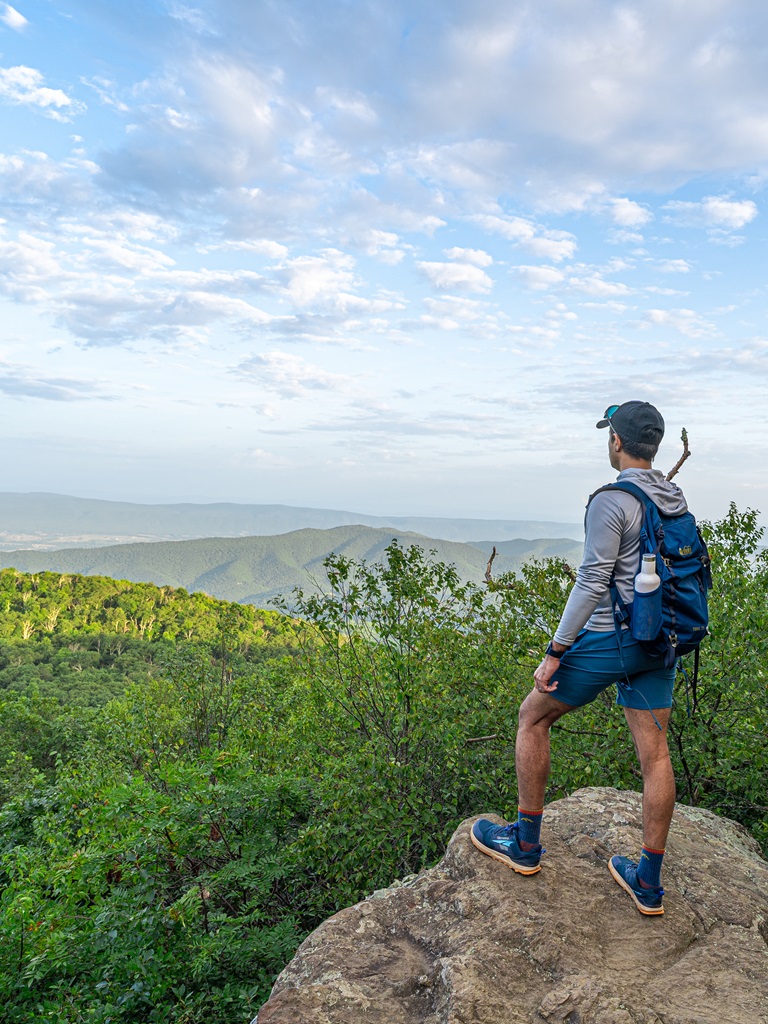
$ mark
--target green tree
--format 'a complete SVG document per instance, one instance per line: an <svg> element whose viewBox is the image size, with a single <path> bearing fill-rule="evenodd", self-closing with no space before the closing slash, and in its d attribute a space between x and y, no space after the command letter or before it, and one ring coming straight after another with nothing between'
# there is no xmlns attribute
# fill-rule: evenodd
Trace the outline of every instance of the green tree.
<svg viewBox="0 0 768 1024"><path fill-rule="evenodd" d="M749 827L768 850L768 798L765 787L768 776L768 734L765 728L765 709L768 696L768 617L764 601L768 588L768 552L761 546L764 530L758 526L756 510L741 512L732 504L723 520L703 527L712 560L714 586L710 596L710 636L702 643L698 684L681 679L677 709L670 726L679 798L690 804L698 804L738 820Z"/></svg>

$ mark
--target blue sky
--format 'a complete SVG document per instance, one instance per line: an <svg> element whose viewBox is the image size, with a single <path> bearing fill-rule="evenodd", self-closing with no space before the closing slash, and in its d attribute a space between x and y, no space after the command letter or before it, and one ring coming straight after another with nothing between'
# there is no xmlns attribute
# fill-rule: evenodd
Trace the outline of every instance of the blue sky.
<svg viewBox="0 0 768 1024"><path fill-rule="evenodd" d="M20 0L0 6L0 389L4 409L4 490L41 490L136 501L242 501L344 508L376 513L574 520L591 490L609 478L604 435L593 428L606 405L636 397L656 402L668 423L658 467L672 467L686 426L694 453L679 477L697 514L719 517L730 502L768 511L768 477L763 469L768 365L765 190L768 173L768 8L757 0L539 0L532 2L432 0L226 0L205 3Z"/></svg>

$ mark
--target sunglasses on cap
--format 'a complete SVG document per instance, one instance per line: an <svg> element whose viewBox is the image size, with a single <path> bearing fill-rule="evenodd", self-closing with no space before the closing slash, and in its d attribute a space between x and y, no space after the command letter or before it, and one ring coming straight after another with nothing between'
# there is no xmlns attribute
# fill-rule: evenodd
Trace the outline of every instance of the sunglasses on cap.
<svg viewBox="0 0 768 1024"><path fill-rule="evenodd" d="M608 426L613 433L617 433L614 428L611 419L613 417L620 407L618 404L612 404L605 411L602 420L597 423L597 427L603 427Z"/></svg>

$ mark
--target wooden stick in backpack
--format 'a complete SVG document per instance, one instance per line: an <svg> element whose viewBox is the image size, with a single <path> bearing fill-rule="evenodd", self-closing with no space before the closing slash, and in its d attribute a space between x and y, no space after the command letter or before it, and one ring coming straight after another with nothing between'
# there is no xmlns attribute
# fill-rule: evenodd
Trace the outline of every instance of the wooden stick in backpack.
<svg viewBox="0 0 768 1024"><path fill-rule="evenodd" d="M687 431L684 427L682 430L681 439L683 443L683 454L675 465L666 477L666 481L671 481L678 472L684 463L691 455L688 444L688 438Z"/></svg>

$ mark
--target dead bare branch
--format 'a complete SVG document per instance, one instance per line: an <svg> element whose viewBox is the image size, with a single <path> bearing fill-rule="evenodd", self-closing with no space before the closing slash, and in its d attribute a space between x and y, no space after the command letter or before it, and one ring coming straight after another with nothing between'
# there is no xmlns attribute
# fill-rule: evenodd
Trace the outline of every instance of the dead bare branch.
<svg viewBox="0 0 768 1024"><path fill-rule="evenodd" d="M496 546L493 546L491 555L489 560L487 564L485 575L485 581L488 583L492 582L493 579L492 574L492 564L497 554Z"/></svg>

